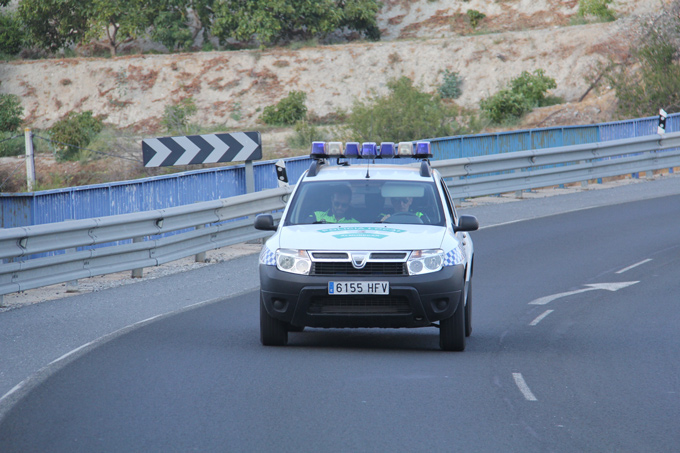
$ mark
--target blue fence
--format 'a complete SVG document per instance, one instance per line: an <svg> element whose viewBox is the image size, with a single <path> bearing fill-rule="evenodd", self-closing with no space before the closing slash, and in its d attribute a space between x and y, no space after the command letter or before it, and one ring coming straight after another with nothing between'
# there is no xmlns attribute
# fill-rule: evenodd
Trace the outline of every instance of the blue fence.
<svg viewBox="0 0 680 453"><path fill-rule="evenodd" d="M97 217L164 208L229 197L246 193L245 164L191 171L170 175L97 185L84 186L22 194L0 194L0 226L6 228ZM586 126L572 126L431 139L434 159L439 160L488 155L533 149L589 143L656 134L659 117L650 117L639 119ZM262 161L253 164L256 191L278 187L274 161ZM295 182L309 166L311 160L307 157L285 158L289 181ZM666 126L668 132L680 131L680 113L668 116Z"/></svg>

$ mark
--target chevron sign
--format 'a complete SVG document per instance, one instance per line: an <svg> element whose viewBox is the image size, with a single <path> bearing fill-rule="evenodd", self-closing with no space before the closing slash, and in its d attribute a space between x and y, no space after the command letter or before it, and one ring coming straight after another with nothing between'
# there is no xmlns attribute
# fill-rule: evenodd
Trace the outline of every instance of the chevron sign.
<svg viewBox="0 0 680 453"><path fill-rule="evenodd" d="M261 137L259 132L239 132L235 133L228 133L144 139L142 144L144 167L154 167L211 163L258 160L262 159Z"/></svg>

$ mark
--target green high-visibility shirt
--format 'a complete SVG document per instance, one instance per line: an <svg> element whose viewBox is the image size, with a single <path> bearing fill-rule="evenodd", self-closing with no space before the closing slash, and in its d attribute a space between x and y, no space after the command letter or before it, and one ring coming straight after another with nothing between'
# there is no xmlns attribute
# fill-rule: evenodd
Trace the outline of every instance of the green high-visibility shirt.
<svg viewBox="0 0 680 453"><path fill-rule="evenodd" d="M336 219L335 216L330 214L328 210L326 211L314 211L314 215L317 222L321 222L324 221L328 223L359 223L359 221L353 218L348 218L344 217L340 219Z"/></svg>

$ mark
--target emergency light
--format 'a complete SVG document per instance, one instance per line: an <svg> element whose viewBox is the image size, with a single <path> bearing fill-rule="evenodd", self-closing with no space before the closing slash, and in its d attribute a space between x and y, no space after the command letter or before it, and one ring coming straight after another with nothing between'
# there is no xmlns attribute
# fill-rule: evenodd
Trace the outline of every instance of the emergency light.
<svg viewBox="0 0 680 453"><path fill-rule="evenodd" d="M366 159L405 157L420 159L427 159L432 157L431 149L431 145L429 141L405 142L400 142L396 146L394 142L382 142L379 147L376 142L347 142L343 148L343 142L335 142L313 141L310 156L314 159L323 159L332 157L357 158L368 158Z"/></svg>

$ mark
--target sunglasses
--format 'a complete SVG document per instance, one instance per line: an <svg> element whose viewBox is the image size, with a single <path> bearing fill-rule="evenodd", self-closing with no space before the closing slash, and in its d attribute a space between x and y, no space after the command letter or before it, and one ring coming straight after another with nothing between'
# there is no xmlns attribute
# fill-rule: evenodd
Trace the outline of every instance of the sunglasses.
<svg viewBox="0 0 680 453"><path fill-rule="evenodd" d="M405 204L409 202L408 198L395 198L394 200L396 203Z"/></svg>

